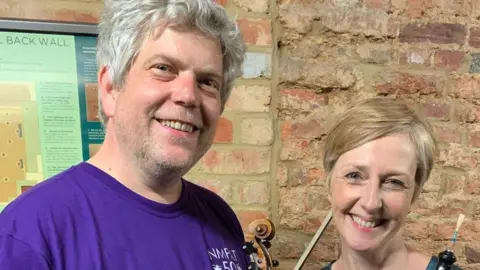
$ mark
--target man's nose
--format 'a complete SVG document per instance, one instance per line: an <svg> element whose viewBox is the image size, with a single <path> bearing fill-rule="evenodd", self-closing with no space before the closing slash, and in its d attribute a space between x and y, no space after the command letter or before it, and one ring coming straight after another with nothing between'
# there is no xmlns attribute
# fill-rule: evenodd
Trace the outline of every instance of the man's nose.
<svg viewBox="0 0 480 270"><path fill-rule="evenodd" d="M374 180L370 180L366 186L365 185L361 195L360 201L363 208L370 213L378 211L382 206L382 196L381 191L379 185L379 181Z"/></svg>
<svg viewBox="0 0 480 270"><path fill-rule="evenodd" d="M178 75L172 88L171 98L176 104L187 107L198 107L200 104L200 96L197 80L195 75L191 72L185 72Z"/></svg>

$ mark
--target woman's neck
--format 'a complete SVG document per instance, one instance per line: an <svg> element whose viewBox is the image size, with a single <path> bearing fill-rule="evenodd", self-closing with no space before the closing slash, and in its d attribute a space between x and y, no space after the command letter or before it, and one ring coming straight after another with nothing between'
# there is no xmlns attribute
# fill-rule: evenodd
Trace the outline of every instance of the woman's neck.
<svg viewBox="0 0 480 270"><path fill-rule="evenodd" d="M360 252L352 249L342 240L342 249L340 257L335 264L333 270L390 270L407 269L408 263L408 249L402 240L397 236L398 239L391 239L388 244L382 246L375 250L363 251Z"/></svg>

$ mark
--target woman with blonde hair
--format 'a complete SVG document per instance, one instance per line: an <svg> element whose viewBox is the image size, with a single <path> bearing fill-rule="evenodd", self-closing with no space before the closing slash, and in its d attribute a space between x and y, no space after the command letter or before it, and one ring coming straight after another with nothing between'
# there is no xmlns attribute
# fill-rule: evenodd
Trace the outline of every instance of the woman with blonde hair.
<svg viewBox="0 0 480 270"><path fill-rule="evenodd" d="M424 184L430 176L437 151L437 143L431 126L420 116L405 104L397 100L385 98L373 98L361 102L343 114L327 136L323 163L327 176L330 200L332 208L332 219L341 238L341 256L323 268L325 270L381 270L385 269L406 270L435 270L438 261L437 257L424 254L406 245L401 232L413 202L418 198Z"/></svg>

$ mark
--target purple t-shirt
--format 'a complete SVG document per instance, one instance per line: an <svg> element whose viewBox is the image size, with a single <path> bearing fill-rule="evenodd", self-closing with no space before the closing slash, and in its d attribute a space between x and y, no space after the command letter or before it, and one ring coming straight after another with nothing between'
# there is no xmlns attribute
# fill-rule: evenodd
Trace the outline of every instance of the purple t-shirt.
<svg viewBox="0 0 480 270"><path fill-rule="evenodd" d="M241 250L244 240L242 229L232 209L218 196L212 192L188 181L183 180L183 190L180 198L175 204L163 205L146 199L131 191L107 174L88 163L80 163L57 175L38 184L9 204L0 215L0 269L19 270L42 270L46 269L59 270L136 270L187 269L234 270L247 269L248 256Z"/></svg>

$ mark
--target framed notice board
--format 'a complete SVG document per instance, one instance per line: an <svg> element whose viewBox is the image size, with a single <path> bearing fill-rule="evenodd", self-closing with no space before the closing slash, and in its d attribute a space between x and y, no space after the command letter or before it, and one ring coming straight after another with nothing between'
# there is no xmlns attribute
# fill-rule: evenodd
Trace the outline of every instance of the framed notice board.
<svg viewBox="0 0 480 270"><path fill-rule="evenodd" d="M44 180L93 155L103 141L103 130L98 118L96 49L97 25L23 20L0 19L0 212L10 202L27 189Z"/></svg>

